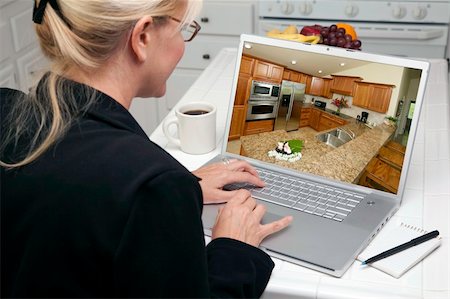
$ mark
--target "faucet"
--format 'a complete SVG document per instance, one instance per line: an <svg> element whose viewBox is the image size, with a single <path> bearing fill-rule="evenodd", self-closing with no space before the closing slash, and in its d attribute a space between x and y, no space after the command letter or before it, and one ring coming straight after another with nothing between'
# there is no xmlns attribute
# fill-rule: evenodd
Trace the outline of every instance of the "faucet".
<svg viewBox="0 0 450 299"><path fill-rule="evenodd" d="M351 129L347 129L339 128L350 136L352 140L355 139L356 135Z"/></svg>

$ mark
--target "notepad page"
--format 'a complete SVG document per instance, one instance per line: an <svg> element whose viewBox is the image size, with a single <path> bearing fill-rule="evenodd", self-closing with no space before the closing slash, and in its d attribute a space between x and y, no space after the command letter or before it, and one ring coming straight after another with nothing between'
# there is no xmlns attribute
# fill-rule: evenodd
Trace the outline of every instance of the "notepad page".
<svg viewBox="0 0 450 299"><path fill-rule="evenodd" d="M364 267L374 267L396 278L398 278L412 267L419 262L439 246L441 242L440 238L438 237L412 247L366 266ZM358 257L357 260L364 261L382 252L402 244L422 235L428 232L421 229L403 223L388 231L382 231L367 247Z"/></svg>

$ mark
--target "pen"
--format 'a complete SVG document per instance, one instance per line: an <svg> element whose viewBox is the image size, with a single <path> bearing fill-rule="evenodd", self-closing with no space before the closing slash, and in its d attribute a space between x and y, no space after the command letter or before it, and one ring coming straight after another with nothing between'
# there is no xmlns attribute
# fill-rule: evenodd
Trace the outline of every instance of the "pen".
<svg viewBox="0 0 450 299"><path fill-rule="evenodd" d="M427 241L436 237L439 235L439 231L435 230L419 237L413 239L405 243L383 252L366 260L362 262L362 265L369 264L390 256L397 253L417 245Z"/></svg>

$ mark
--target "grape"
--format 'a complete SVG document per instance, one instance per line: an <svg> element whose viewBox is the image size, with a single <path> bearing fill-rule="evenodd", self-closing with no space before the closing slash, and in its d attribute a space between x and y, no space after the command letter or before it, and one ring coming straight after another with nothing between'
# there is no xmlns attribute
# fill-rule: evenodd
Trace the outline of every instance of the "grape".
<svg viewBox="0 0 450 299"><path fill-rule="evenodd" d="M351 42L346 42L343 47L344 48L351 48L352 45Z"/></svg>
<svg viewBox="0 0 450 299"><path fill-rule="evenodd" d="M329 33L329 30L327 29L322 29L321 32L320 32L323 37L327 37Z"/></svg>
<svg viewBox="0 0 450 299"><path fill-rule="evenodd" d="M346 43L346 42L345 38L341 37L342 38L338 38L337 41L336 45L339 47L343 47Z"/></svg>
<svg viewBox="0 0 450 299"><path fill-rule="evenodd" d="M337 26L334 24L329 27L330 32L335 32L337 30Z"/></svg>
<svg viewBox="0 0 450 299"><path fill-rule="evenodd" d="M344 37L345 38L347 42L351 42L352 40L352 36L349 34L345 34Z"/></svg>
<svg viewBox="0 0 450 299"><path fill-rule="evenodd" d="M344 36L344 34L342 32L338 31L337 31L335 35L335 37L339 39L339 38L343 38Z"/></svg>
<svg viewBox="0 0 450 299"><path fill-rule="evenodd" d="M352 40L351 47L351 48L355 49L359 49L361 46L361 41L359 40L354 40L353 42Z"/></svg>
<svg viewBox="0 0 450 299"><path fill-rule="evenodd" d="M336 32L329 32L328 37L329 38L331 39L336 37Z"/></svg>
<svg viewBox="0 0 450 299"><path fill-rule="evenodd" d="M337 39L335 38L330 38L329 41L329 45L334 46L337 44Z"/></svg>
<svg viewBox="0 0 450 299"><path fill-rule="evenodd" d="M328 45L329 43L329 39L328 38L324 38L323 40L323 44L324 44Z"/></svg>
<svg viewBox="0 0 450 299"><path fill-rule="evenodd" d="M339 28L338 27L337 32L341 32L344 36L346 32L345 28Z"/></svg>

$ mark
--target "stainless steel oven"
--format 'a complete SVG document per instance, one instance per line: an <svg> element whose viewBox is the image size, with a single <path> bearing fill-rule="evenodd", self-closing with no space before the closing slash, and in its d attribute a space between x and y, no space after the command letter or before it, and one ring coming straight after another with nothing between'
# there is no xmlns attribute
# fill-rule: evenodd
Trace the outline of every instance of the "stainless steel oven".
<svg viewBox="0 0 450 299"><path fill-rule="evenodd" d="M355 27L358 37L362 42L362 51L401 56L432 58L450 58L450 52L448 46L449 34L450 4L449 0L392 0L388 1L362 0L345 1L341 0L261 0L259 4L259 24L258 28L259 34L264 35L269 31L276 28L281 30L291 24L295 25L300 29L306 25L320 24L326 26L337 23L348 23Z"/></svg>
<svg viewBox="0 0 450 299"><path fill-rule="evenodd" d="M278 100L268 100L254 99L250 98L248 102L247 113L246 120L255 120L274 119L276 118L278 109Z"/></svg>

